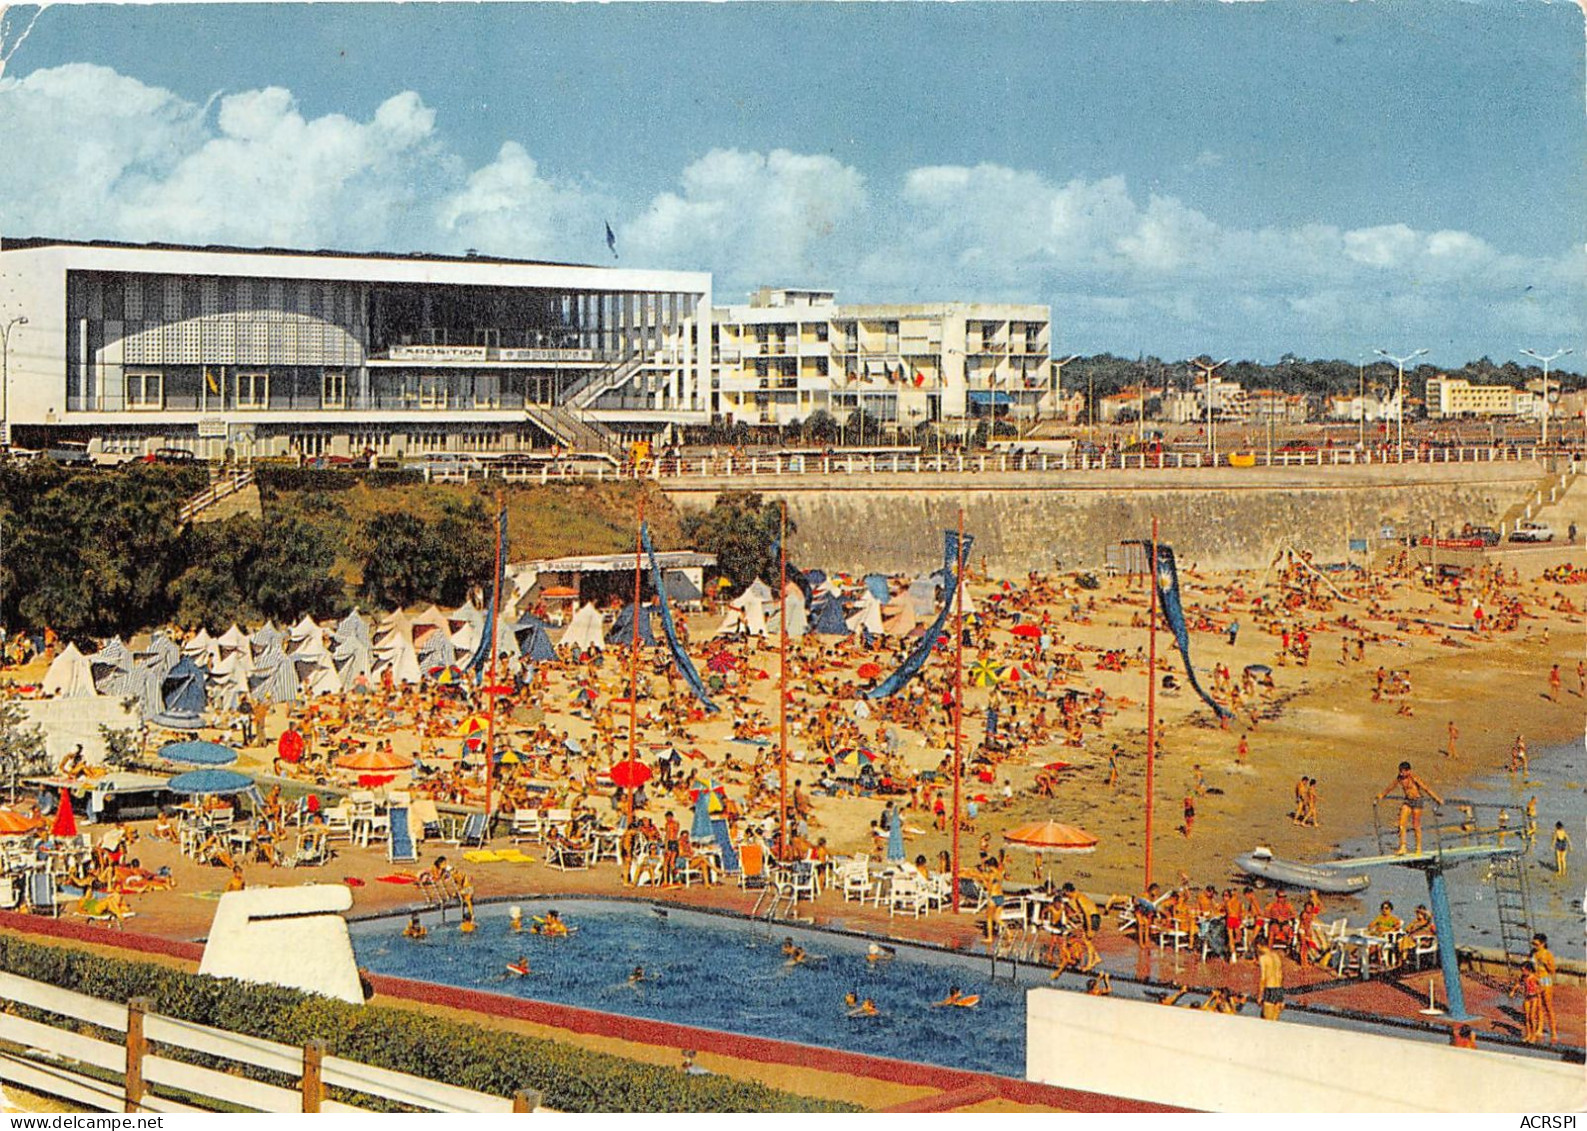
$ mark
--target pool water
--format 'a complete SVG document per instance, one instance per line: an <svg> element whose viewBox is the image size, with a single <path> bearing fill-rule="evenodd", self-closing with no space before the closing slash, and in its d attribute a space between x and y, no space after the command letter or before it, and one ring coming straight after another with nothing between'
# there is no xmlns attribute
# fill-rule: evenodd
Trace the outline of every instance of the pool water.
<svg viewBox="0 0 1587 1131"><path fill-rule="evenodd" d="M478 930L468 935L457 930L455 911L444 926L435 913L424 917L430 936L418 941L400 937L404 919L385 919L351 925L357 961L379 973L679 1024L853 1051L919 1063L1023 1077L1025 1069L1025 989L1006 980L991 981L988 964L904 946L892 962L868 963L864 939L668 908L664 917L646 905L565 900L521 904L526 920L553 905L577 932L560 940L509 931L506 906L480 907ZM976 1008L931 1008L953 984L982 998ZM845 994L874 999L881 1016L849 1019ZM789 935L811 955L805 966L789 966L780 950ZM527 957L533 973L519 978L504 969L521 955ZM648 980L632 986L628 978L636 966L643 966Z"/></svg>

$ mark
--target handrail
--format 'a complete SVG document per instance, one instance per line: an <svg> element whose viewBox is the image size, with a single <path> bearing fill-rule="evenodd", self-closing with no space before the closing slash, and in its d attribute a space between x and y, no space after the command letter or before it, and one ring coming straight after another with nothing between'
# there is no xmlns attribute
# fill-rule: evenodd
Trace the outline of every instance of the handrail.
<svg viewBox="0 0 1587 1131"><path fill-rule="evenodd" d="M230 475L219 478L208 488L185 502L179 510L178 515L179 522L188 522L195 516L222 500L243 490L254 482L255 474L252 467L233 471Z"/></svg>
<svg viewBox="0 0 1587 1131"><path fill-rule="evenodd" d="M195 1102L279 1113L285 1112L358 1109L326 1101L323 1091L328 1085L435 1112L533 1112L539 1095L524 1090L510 1099L327 1054L318 1042L298 1047L156 1014L140 999L122 1005L0 971L0 998L36 1008L60 1020L43 1022L0 1012L0 1039L26 1048L23 1054L0 1054L0 1080L104 1110L199 1111L186 1103L147 1093L149 1083L175 1088ZM167 1048L186 1049L297 1079L297 1088L278 1086L150 1052L150 1041ZM121 1086L74 1070L69 1061L124 1075ZM96 1038L76 1031L83 1023L124 1036L124 1042Z"/></svg>

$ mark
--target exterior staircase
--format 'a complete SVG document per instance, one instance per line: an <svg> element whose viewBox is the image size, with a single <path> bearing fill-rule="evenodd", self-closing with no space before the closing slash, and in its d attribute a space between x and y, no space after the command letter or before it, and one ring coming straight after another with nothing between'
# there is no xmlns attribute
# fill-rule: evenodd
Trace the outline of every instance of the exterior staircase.
<svg viewBox="0 0 1587 1131"><path fill-rule="evenodd" d="M586 374L562 390L561 403L574 409L588 409L601 396L629 382L644 364L644 356L635 353L615 363L608 368L596 370Z"/></svg>
<svg viewBox="0 0 1587 1131"><path fill-rule="evenodd" d="M209 487L184 502L178 512L178 524L186 524L197 521L217 520L228 516L219 512L222 502L232 500L255 486L255 474L251 468L223 470L216 468L211 470L211 483ZM234 512L235 508L225 508L228 514ZM256 505L242 508L248 510L256 509Z"/></svg>
<svg viewBox="0 0 1587 1131"><path fill-rule="evenodd" d="M555 442L576 451L594 452L620 456L622 444L618 435L598 422L584 417L562 405L525 404L525 416L530 422L543 431Z"/></svg>
<svg viewBox="0 0 1587 1131"><path fill-rule="evenodd" d="M1550 472L1542 477L1523 500L1511 506L1500 519L1500 532L1506 538L1519 521L1549 517L1543 513L1556 507L1563 501L1570 488L1582 474L1573 465L1562 472Z"/></svg>

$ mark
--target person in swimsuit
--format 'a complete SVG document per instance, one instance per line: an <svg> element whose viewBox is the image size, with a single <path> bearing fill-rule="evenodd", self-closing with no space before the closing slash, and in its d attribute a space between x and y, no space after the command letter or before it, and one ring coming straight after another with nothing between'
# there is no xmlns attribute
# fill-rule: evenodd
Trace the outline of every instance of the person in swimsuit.
<svg viewBox="0 0 1587 1131"><path fill-rule="evenodd" d="M1444 800L1413 771L1409 761L1401 761L1396 777L1375 799L1381 801L1397 788L1402 795L1398 821L1399 844L1395 855L1405 855L1407 826L1412 824L1415 833L1416 853L1422 853L1422 812L1427 796L1437 804L1442 805Z"/></svg>
<svg viewBox="0 0 1587 1131"><path fill-rule="evenodd" d="M1537 1035L1541 1038L1543 1026L1546 1021L1551 1042L1558 1042L1557 1023L1554 1007L1554 984L1558 962L1548 948L1547 935L1540 932L1533 935L1531 941L1530 959L1536 971L1540 993L1539 998L1540 1011L1537 1023Z"/></svg>
<svg viewBox="0 0 1587 1131"><path fill-rule="evenodd" d="M1278 1021L1284 1007L1283 973L1281 960L1264 937L1257 943L1258 982L1260 991L1261 1015L1266 1020Z"/></svg>
<svg viewBox="0 0 1587 1131"><path fill-rule="evenodd" d="M428 933L427 929L422 923L418 913L413 913L410 918L402 933L404 937L415 939L424 939Z"/></svg>
<svg viewBox="0 0 1587 1131"><path fill-rule="evenodd" d="M1568 858L1571 842L1562 822L1556 822L1552 840L1552 845L1554 850L1556 874L1561 877L1566 876Z"/></svg>

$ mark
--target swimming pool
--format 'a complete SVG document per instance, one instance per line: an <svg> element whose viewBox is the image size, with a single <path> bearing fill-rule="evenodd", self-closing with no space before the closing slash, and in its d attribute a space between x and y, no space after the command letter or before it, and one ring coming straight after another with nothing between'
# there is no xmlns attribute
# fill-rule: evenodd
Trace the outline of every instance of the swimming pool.
<svg viewBox="0 0 1587 1131"><path fill-rule="evenodd" d="M511 933L505 904L479 908L479 930L469 935L457 930L455 911L444 926L435 913L423 916L430 936L417 942L400 936L404 920L389 918L350 924L357 960L375 972L679 1024L859 1052L901 1060L1022 1078L1025 1070L1025 987L1000 978L991 980L989 962L900 945L892 962L867 961L867 940L828 932L765 924L670 907L663 914L644 904L565 899L521 902L526 920L554 905L578 932L561 940ZM982 998L975 1009L933 1008L953 984ZM875 1001L879 1017L849 1019L844 998L850 992ZM780 949L789 936L811 956L804 965L789 966ZM508 974L505 967L522 954L533 971L527 978ZM644 966L647 980L632 986L628 978L636 966Z"/></svg>

